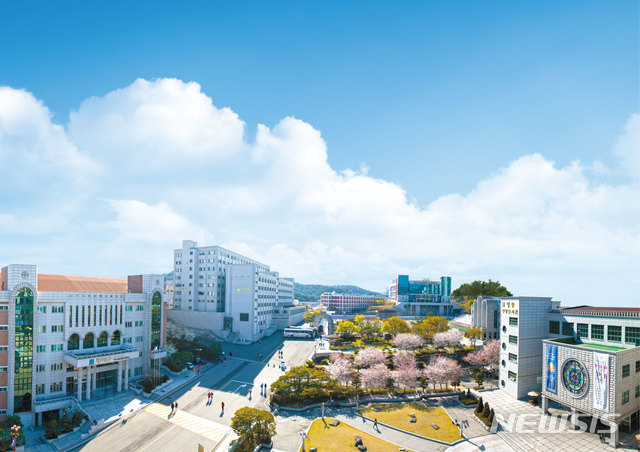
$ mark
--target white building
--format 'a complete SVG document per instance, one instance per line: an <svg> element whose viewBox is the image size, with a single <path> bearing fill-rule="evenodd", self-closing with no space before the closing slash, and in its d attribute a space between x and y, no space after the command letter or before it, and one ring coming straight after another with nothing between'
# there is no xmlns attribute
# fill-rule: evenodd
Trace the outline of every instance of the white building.
<svg viewBox="0 0 640 452"><path fill-rule="evenodd" d="M492 297L480 296L474 302L471 306L471 326L474 328L480 328L483 332L483 340L496 339L500 337L500 299Z"/></svg>
<svg viewBox="0 0 640 452"><path fill-rule="evenodd" d="M169 315L172 320L197 329L206 329L227 340L244 343L254 342L274 332L276 328L273 317L276 305L294 305L294 280L290 278L281 278L266 265L218 246L199 247L195 241L184 240L182 248L174 250L173 310Z"/></svg>
<svg viewBox="0 0 640 452"><path fill-rule="evenodd" d="M36 265L13 264L2 268L0 275L0 389L0 415L18 414L26 425L41 422L42 413L56 411L95 397L105 397L128 388L129 380L141 378L153 370L152 363L165 356L166 309L162 300L164 285L163 275L144 275L130 276L126 279L43 274L39 274Z"/></svg>
<svg viewBox="0 0 640 452"><path fill-rule="evenodd" d="M321 295L320 302L326 309L343 313L365 312L369 306L375 305L377 301L383 299L383 297L376 295L360 295L330 292L326 292Z"/></svg>

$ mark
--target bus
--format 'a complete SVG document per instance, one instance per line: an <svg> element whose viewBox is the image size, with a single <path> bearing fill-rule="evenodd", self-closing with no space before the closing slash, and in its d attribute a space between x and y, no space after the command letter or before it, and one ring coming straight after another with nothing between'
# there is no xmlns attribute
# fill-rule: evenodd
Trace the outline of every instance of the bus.
<svg viewBox="0 0 640 452"><path fill-rule="evenodd" d="M284 337L300 338L307 339L314 339L317 335L317 329L308 327L307 328L303 327L291 327L289 328L285 328L284 333Z"/></svg>

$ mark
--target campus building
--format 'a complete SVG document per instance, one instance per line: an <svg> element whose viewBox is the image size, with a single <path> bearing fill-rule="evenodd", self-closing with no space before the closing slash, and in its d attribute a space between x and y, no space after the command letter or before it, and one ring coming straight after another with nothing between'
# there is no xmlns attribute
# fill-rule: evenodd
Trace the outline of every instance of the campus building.
<svg viewBox="0 0 640 452"><path fill-rule="evenodd" d="M366 311L369 306L375 305L377 301L381 300L384 297L377 295L359 295L330 292L326 292L321 295L320 304L325 307L326 310L335 311L342 313L349 313L362 312Z"/></svg>
<svg viewBox="0 0 640 452"><path fill-rule="evenodd" d="M471 306L471 326L474 328L480 328L483 333L482 339L485 340L496 339L500 337L500 299L492 297L480 296L475 300Z"/></svg>
<svg viewBox="0 0 640 452"><path fill-rule="evenodd" d="M294 305L294 280L290 278L281 278L278 272L274 272L266 265L218 246L199 247L195 241L184 240L182 248L174 250L173 295L173 309L169 315L172 320L190 327L209 330L223 339L234 342L250 343L274 332L277 326L273 321L276 306Z"/></svg>
<svg viewBox="0 0 640 452"><path fill-rule="evenodd" d="M451 301L451 277L445 276L441 277L439 281L432 281L428 279L418 280L410 280L408 275L399 275L392 282L388 289L388 299L396 302L396 308L407 315L416 316L425 316L430 314L449 317L460 311L459 307Z"/></svg>
<svg viewBox="0 0 640 452"><path fill-rule="evenodd" d="M128 389L130 379L138 379L151 374L159 359L166 356L164 349L166 338L166 308L163 303L164 275L130 275L128 279L39 274L36 265L11 264L1 269L0 280L0 415L18 414L26 425L41 424L42 417L65 408L71 408L83 401Z"/></svg>
<svg viewBox="0 0 640 452"><path fill-rule="evenodd" d="M583 306L562 308L559 302L546 298L521 297L501 299L501 347L500 384L503 390L515 397L524 397L531 391L541 392L543 412L547 412L550 400L571 409L574 426L580 420L588 423L595 418L614 423L624 431L631 432L638 429L640 421L640 308L620 308ZM618 438L616 433L610 443L615 444Z"/></svg>

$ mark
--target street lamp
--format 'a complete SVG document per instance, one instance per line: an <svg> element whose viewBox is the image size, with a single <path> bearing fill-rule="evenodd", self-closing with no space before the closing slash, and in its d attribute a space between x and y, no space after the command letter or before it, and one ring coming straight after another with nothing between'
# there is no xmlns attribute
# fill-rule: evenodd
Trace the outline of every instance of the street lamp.
<svg viewBox="0 0 640 452"><path fill-rule="evenodd" d="M11 435L13 438L13 446L14 452L16 451L17 439L18 435L19 437L21 433L20 430L20 426L16 425L13 425L11 428Z"/></svg>

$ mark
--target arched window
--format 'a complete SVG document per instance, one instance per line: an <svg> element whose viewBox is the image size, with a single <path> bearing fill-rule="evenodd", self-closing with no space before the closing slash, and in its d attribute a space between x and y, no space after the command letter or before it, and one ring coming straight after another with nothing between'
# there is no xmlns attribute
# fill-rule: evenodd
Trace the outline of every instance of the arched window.
<svg viewBox="0 0 640 452"><path fill-rule="evenodd" d="M80 346L79 343L79 335L75 333L70 336L68 343L67 349L70 350L78 350Z"/></svg>
<svg viewBox="0 0 640 452"><path fill-rule="evenodd" d="M32 400L31 387L32 389L33 343L33 321L34 295L32 290L26 287L19 290L16 295L15 302L15 337L14 341L15 359L14 394L14 412L26 412L31 411Z"/></svg>
<svg viewBox="0 0 640 452"><path fill-rule="evenodd" d="M93 333L90 332L85 335L83 342L83 349L95 348L94 347L94 337Z"/></svg>
<svg viewBox="0 0 640 452"><path fill-rule="evenodd" d="M97 342L97 347L106 347L108 344L108 335L104 330L99 336Z"/></svg>
<svg viewBox="0 0 640 452"><path fill-rule="evenodd" d="M161 310L162 296L160 292L156 291L152 297L152 304L151 327L151 347L153 348L157 346L159 347L161 342Z"/></svg>
<svg viewBox="0 0 640 452"><path fill-rule="evenodd" d="M111 345L119 345L120 343L120 334L119 330L115 330L117 331L114 331L111 337Z"/></svg>

